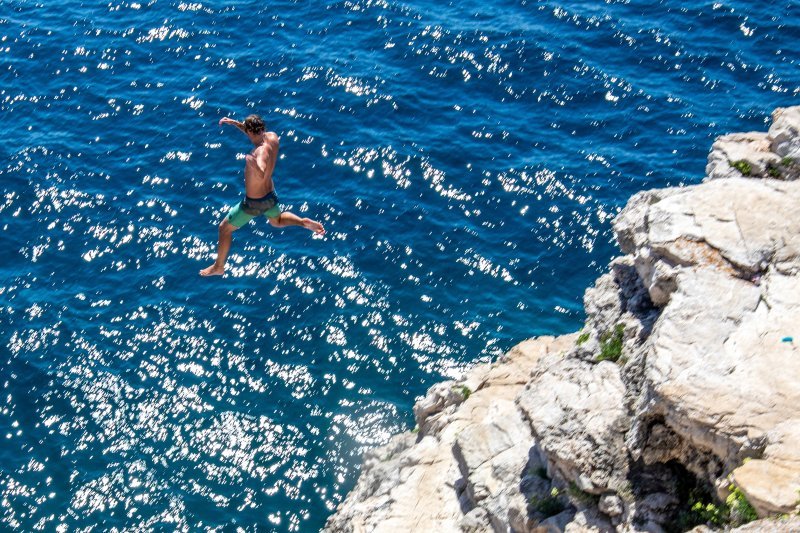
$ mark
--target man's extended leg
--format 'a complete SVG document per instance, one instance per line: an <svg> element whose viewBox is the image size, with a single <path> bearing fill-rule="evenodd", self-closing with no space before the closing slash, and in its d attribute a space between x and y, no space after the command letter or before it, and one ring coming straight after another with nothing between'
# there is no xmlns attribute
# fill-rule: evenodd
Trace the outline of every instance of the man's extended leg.
<svg viewBox="0 0 800 533"><path fill-rule="evenodd" d="M275 227L300 226L305 228L319 235L324 235L325 231L323 227L319 222L306 218L301 218L290 212L281 212L278 216L268 218L270 224Z"/></svg>
<svg viewBox="0 0 800 533"><path fill-rule="evenodd" d="M200 276L207 276L222 275L224 272L225 265L232 241L232 233L239 228L233 225L225 217L219 226L219 237L217 251L217 258L214 264L200 271Z"/></svg>

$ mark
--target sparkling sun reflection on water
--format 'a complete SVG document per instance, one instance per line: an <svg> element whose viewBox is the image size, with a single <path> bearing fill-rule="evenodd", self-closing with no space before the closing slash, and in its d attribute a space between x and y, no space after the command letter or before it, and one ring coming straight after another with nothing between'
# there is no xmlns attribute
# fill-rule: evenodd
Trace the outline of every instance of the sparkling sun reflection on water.
<svg viewBox="0 0 800 533"><path fill-rule="evenodd" d="M0 501L3 528L22 530L243 530L314 531L355 483L362 453L412 426L411 404L429 386L499 354L527 336L573 331L581 325L581 294L614 253L609 222L628 197L639 189L697 182L712 138L723 132L762 129L772 108L797 102L798 3L683 2L610 1L597 5L544 1L435 3L358 0L320 4L291 2L263 5L159 0L89 4L12 1L0 3L0 222L4 254L0 258L0 379L4 401L0 409ZM325 239L254 222L236 234L226 279L200 280L195 273L213 258L216 223L240 196L245 140L216 126L221 116L260 112L281 136L282 156L276 171L277 192L290 210L325 222Z"/></svg>

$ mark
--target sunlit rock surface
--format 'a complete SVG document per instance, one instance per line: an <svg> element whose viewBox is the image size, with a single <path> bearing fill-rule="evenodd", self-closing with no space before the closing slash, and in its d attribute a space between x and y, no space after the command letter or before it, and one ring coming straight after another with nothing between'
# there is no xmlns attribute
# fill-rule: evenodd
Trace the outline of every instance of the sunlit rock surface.
<svg viewBox="0 0 800 533"><path fill-rule="evenodd" d="M533 339L520 344L494 364L476 367L461 381L436 384L414 408L419 431L401 435L367 455L358 484L326 525L329 531L668 531L740 526L737 531L798 531L797 505L800 500L800 329L800 166L800 108L777 109L769 132L726 135L713 144L705 183L691 187L646 191L633 196L613 225L623 253L585 294L586 324L579 334ZM722 511L728 498L746 500L748 508ZM698 502L708 511L705 516L690 507Z"/></svg>

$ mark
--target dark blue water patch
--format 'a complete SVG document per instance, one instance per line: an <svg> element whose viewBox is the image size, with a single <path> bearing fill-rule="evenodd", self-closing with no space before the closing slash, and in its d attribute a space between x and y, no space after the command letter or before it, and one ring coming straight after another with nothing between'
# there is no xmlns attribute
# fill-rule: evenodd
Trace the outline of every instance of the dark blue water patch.
<svg viewBox="0 0 800 533"><path fill-rule="evenodd" d="M0 8L0 169L3 255L0 259L0 375L6 402L0 411L2 522L5 528L253 528L281 531L316 530L354 484L362 452L413 426L412 403L433 383L459 375L467 365L494 358L528 336L573 332L582 326L582 295L617 252L610 221L631 194L642 189L699 183L711 142L721 133L766 129L774 107L796 104L800 88L797 65L798 4L787 0L766 7L742 2L702 3L504 1L496 3L285 2L269 6L157 0L94 5L6 2ZM200 279L196 272L213 261L218 221L242 198L243 156L251 146L236 130L217 125L222 116L239 118L258 111L282 140L274 178L283 207L326 224L325 239L296 228L276 230L260 219L236 232L226 278Z"/></svg>

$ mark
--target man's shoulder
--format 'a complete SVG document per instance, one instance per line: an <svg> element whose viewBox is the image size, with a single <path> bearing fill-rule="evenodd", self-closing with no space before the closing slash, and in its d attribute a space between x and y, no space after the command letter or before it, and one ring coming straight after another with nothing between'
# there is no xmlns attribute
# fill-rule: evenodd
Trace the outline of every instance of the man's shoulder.
<svg viewBox="0 0 800 533"><path fill-rule="evenodd" d="M269 132L266 132L266 139L271 143L279 144L280 139L276 132L271 131L267 131Z"/></svg>

